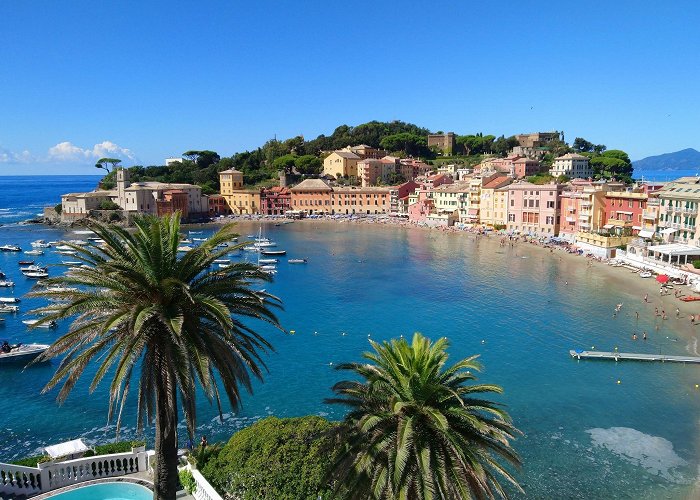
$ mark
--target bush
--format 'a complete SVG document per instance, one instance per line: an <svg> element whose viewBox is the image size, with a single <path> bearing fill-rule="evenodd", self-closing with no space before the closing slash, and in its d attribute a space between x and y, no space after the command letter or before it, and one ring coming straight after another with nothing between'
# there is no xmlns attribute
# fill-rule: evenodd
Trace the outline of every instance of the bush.
<svg viewBox="0 0 700 500"><path fill-rule="evenodd" d="M36 456L27 457L9 462L12 464L29 467L37 467L37 463L42 463L50 460L50 457L43 455L38 455Z"/></svg>
<svg viewBox="0 0 700 500"><path fill-rule="evenodd" d="M328 493L327 478L335 458L334 450L338 450L335 434L337 425L315 415L297 418L280 419L275 417L268 417L234 434L216 458L211 459L201 471L219 492L246 500L265 498L296 500L305 499L316 500L320 495L325 498Z"/></svg>
<svg viewBox="0 0 700 500"><path fill-rule="evenodd" d="M108 200L105 200L100 203L99 208L101 210L121 210L121 207L116 203L112 201Z"/></svg>
<svg viewBox="0 0 700 500"><path fill-rule="evenodd" d="M180 483L187 493L191 495L196 491L197 486L192 474L190 470L184 469L179 472L179 477Z"/></svg>
<svg viewBox="0 0 700 500"><path fill-rule="evenodd" d="M60 203L56 205L55 205L54 209L57 214L60 215L62 212L62 204Z"/></svg>
<svg viewBox="0 0 700 500"><path fill-rule="evenodd" d="M692 261L692 264L695 269L700 269L700 260L696 260Z"/></svg>
<svg viewBox="0 0 700 500"><path fill-rule="evenodd" d="M121 217L119 213L117 212L111 212L109 216L109 221L113 222L117 221L121 221Z"/></svg>
<svg viewBox="0 0 700 500"><path fill-rule="evenodd" d="M145 446L145 441L141 440L135 440L131 441L123 441L95 446L95 455L103 455L130 452L133 447Z"/></svg>

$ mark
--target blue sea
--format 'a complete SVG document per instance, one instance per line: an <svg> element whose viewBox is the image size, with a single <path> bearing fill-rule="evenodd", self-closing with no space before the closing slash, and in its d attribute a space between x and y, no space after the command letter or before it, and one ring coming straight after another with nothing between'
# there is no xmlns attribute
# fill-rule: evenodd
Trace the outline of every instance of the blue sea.
<svg viewBox="0 0 700 500"><path fill-rule="evenodd" d="M267 415L290 416L313 414L341 420L345 409L324 404L332 385L345 375L332 369L340 362L357 361L369 346L368 339L384 340L419 331L433 338L448 336L452 361L478 353L485 368L479 380L504 386L505 394L495 399L505 405L523 434L515 443L525 465L516 474L527 493L523 498L549 499L566 498L688 498L698 475L699 458L700 366L669 364L572 360L568 349L588 349L696 354L699 327L692 327L686 315L700 313L700 304L681 305L681 319L658 320L652 312L656 304L671 312L676 304L662 306L653 294L654 285L624 270L597 263L588 268L585 260L524 245L500 247L496 239L403 228L301 221L282 226L264 225L264 233L289 253L279 264L274 283L262 285L285 302L279 317L284 327L296 333L287 335L265 326L258 327L275 346L275 352L265 356L268 372L238 413L225 406L222 424L215 409L200 397L197 432L212 441L227 439L234 432ZM93 444L114 439L115 429L107 423L107 386L104 382L92 395L88 390L91 367L62 407L55 403L56 392L39 393L58 364L54 362L25 369L0 367L0 461L34 453L44 445L81 436ZM85 237L74 232L34 225L0 226L0 244L15 243L29 249L31 240ZM87 189L86 183L48 179L24 185L25 198L16 197L12 207L22 207L40 199L55 205L61 192ZM0 336L15 342L50 342L69 329L65 322L54 331L28 331L21 322L23 315L7 316ZM33 284L18 272L19 254L0 254L0 268L17 283L13 294L21 297ZM135 436L134 406L124 411L122 438ZM240 235L257 234L259 225L241 222ZM62 257L50 251L38 261L59 264ZM631 332L648 331L649 341L632 341ZM308 258L308 265L288 265L285 258ZM22 299L22 313L40 303ZM8 192L8 178L0 177L0 192ZM648 290L654 302L645 305L641 297ZM613 318L613 308L623 302L622 313ZM14 291L0 288L0 296L8 296ZM194 228L208 235L213 227ZM182 427L181 442L187 441Z"/></svg>

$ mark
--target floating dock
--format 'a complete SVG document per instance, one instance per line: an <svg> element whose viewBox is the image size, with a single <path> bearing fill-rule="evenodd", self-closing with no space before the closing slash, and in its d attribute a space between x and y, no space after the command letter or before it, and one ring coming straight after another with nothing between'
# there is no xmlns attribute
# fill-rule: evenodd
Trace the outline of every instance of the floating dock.
<svg viewBox="0 0 700 500"><path fill-rule="evenodd" d="M700 356L684 356L657 354L635 353L612 352L598 351L588 351L570 350L569 352L572 357L576 359L602 359L618 361L622 360L639 361L651 361L670 362L691 363L700 364Z"/></svg>

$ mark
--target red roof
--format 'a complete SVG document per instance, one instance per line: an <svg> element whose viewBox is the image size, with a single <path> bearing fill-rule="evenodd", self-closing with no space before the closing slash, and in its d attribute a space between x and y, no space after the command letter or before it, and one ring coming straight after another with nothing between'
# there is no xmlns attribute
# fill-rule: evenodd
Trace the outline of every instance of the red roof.
<svg viewBox="0 0 700 500"><path fill-rule="evenodd" d="M508 180L508 176L498 176L486 183L481 187L486 188L494 188L499 186L503 183Z"/></svg>

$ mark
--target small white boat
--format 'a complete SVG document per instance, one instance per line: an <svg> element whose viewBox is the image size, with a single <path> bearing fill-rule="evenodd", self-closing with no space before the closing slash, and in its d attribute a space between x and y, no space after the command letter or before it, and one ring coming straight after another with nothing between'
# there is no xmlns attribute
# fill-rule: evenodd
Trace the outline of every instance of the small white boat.
<svg viewBox="0 0 700 500"><path fill-rule="evenodd" d="M256 242L255 241L254 246L260 248L266 248L275 247L276 243L269 241L262 241L260 242Z"/></svg>
<svg viewBox="0 0 700 500"><path fill-rule="evenodd" d="M53 292L73 292L78 291L78 289L74 287L73 287L51 286L47 288L46 287L46 291Z"/></svg>
<svg viewBox="0 0 700 500"><path fill-rule="evenodd" d="M193 241L203 242L207 241L207 238L192 238Z"/></svg>
<svg viewBox="0 0 700 500"><path fill-rule="evenodd" d="M0 246L0 251L3 252L21 252L21 247L20 247L16 245L9 244L4 245Z"/></svg>
<svg viewBox="0 0 700 500"><path fill-rule="evenodd" d="M179 246L177 249L178 252L187 252L193 250L193 248L189 246L183 245L184 246Z"/></svg>
<svg viewBox="0 0 700 500"><path fill-rule="evenodd" d="M21 269L19 270L24 273L26 272L45 271L48 269L44 266L38 265L33 264L28 266L19 268Z"/></svg>
<svg viewBox="0 0 700 500"><path fill-rule="evenodd" d="M226 242L222 243L221 243L217 245L217 248L227 248L229 246L228 243L224 243Z"/></svg>
<svg viewBox="0 0 700 500"><path fill-rule="evenodd" d="M22 323L29 327L44 328L48 329L57 327L57 322L53 320L45 323L40 324L36 324L41 320L35 319L32 319L28 320L22 320Z"/></svg>
<svg viewBox="0 0 700 500"><path fill-rule="evenodd" d="M220 268L226 268L230 267L230 264L224 263L219 263L218 266Z"/></svg>
<svg viewBox="0 0 700 500"><path fill-rule="evenodd" d="M23 273L25 277L32 279L40 279L49 277L49 273L42 271L29 271Z"/></svg>
<svg viewBox="0 0 700 500"><path fill-rule="evenodd" d="M32 241L31 246L34 248L50 248L51 244L46 242L45 240L37 240L33 242Z"/></svg>
<svg viewBox="0 0 700 500"><path fill-rule="evenodd" d="M69 243L80 246L85 246L89 244L89 242L85 240L75 239L71 240L69 240Z"/></svg>
<svg viewBox="0 0 700 500"><path fill-rule="evenodd" d="M73 247L66 245L62 244L64 245L59 245L55 247L57 250L66 251L71 251Z"/></svg>
<svg viewBox="0 0 700 500"><path fill-rule="evenodd" d="M56 252L61 255L74 255L78 252L70 250L69 250L64 250Z"/></svg>
<svg viewBox="0 0 700 500"><path fill-rule="evenodd" d="M649 271L642 271L644 272L640 272L639 275L642 278L648 278L652 277L652 273Z"/></svg>
<svg viewBox="0 0 700 500"><path fill-rule="evenodd" d="M74 230L73 232L74 234L85 235L94 234L94 232L90 230Z"/></svg>
<svg viewBox="0 0 700 500"><path fill-rule="evenodd" d="M190 239L184 239L179 242L182 244L191 244L194 242Z"/></svg>
<svg viewBox="0 0 700 500"><path fill-rule="evenodd" d="M22 362L23 363L30 361L47 350L51 346L44 344L17 344L13 345L7 344L6 348L4 343L0 348L0 363Z"/></svg>
<svg viewBox="0 0 700 500"><path fill-rule="evenodd" d="M273 264L278 262L278 259L274 258L271 258L267 259L260 259L259 262L261 264Z"/></svg>
<svg viewBox="0 0 700 500"><path fill-rule="evenodd" d="M265 271L269 271L276 270L276 266L274 265L264 265L260 267Z"/></svg>
<svg viewBox="0 0 700 500"><path fill-rule="evenodd" d="M253 246L247 246L243 248L244 251L253 252L260 252L261 250L260 248Z"/></svg>
<svg viewBox="0 0 700 500"><path fill-rule="evenodd" d="M227 264L231 262L231 260L229 259L216 259L212 262L218 264Z"/></svg>
<svg viewBox="0 0 700 500"><path fill-rule="evenodd" d="M65 265L72 266L80 265L82 263L79 261L63 261L61 262Z"/></svg>
<svg viewBox="0 0 700 500"><path fill-rule="evenodd" d="M4 304L0 304L0 313L15 313L19 312L19 306L16 306Z"/></svg>
<svg viewBox="0 0 700 500"><path fill-rule="evenodd" d="M34 250L30 250L24 251L24 254L29 255L43 255L44 253L44 251L39 249L32 249Z"/></svg>
<svg viewBox="0 0 700 500"><path fill-rule="evenodd" d="M0 287L14 287L14 283L13 281L5 280L0 280Z"/></svg>
<svg viewBox="0 0 700 500"><path fill-rule="evenodd" d="M193 231L191 230L187 232L190 234L201 234L204 232L202 231Z"/></svg>
<svg viewBox="0 0 700 500"><path fill-rule="evenodd" d="M288 259L288 263L293 264L305 264L307 263L307 259Z"/></svg>
<svg viewBox="0 0 700 500"><path fill-rule="evenodd" d="M20 302L20 299L16 297L0 297L0 303L16 303Z"/></svg>

